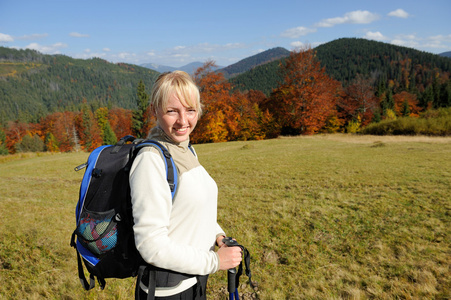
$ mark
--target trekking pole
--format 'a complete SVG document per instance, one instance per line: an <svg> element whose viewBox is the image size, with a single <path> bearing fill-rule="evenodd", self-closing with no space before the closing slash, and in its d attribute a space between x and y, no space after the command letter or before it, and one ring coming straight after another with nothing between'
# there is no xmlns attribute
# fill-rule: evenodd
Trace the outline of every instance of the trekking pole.
<svg viewBox="0 0 451 300"><path fill-rule="evenodd" d="M236 268L232 268L228 270L228 284L229 300L239 300L239 296L236 281ZM227 237L223 239L223 241L228 247L232 247L236 246L241 247L237 242L230 237Z"/></svg>

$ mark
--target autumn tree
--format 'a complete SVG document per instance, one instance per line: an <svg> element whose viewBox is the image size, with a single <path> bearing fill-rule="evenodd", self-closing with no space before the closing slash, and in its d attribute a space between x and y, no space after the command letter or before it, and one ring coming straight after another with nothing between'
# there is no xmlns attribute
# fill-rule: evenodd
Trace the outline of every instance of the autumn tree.
<svg viewBox="0 0 451 300"><path fill-rule="evenodd" d="M339 99L337 103L338 110L341 117L345 122L349 122L359 120L361 126L365 126L372 121L374 114L378 112L379 108L379 99L375 95L373 82L359 74L352 82L350 85L345 88L342 95Z"/></svg>
<svg viewBox="0 0 451 300"><path fill-rule="evenodd" d="M45 137L44 141L48 151L55 151L68 152L73 150L77 142L77 138L74 134L75 124L75 112L57 112L50 115L42 119L40 123L42 128L42 131L45 132Z"/></svg>
<svg viewBox="0 0 451 300"><path fill-rule="evenodd" d="M117 138L112 128L108 119L108 108L104 107L101 107L96 110L94 114L101 133L101 137L103 142L103 145L109 145L114 144L117 142Z"/></svg>
<svg viewBox="0 0 451 300"><path fill-rule="evenodd" d="M418 106L419 102L416 95L405 91L400 92L400 93L393 95L394 103L394 110L397 116L408 116L419 117L419 115L422 109Z"/></svg>
<svg viewBox="0 0 451 300"><path fill-rule="evenodd" d="M273 113L281 127L283 133L298 134L312 134L317 132L326 125L326 120L332 115L336 114L335 107L340 84L328 76L325 72L316 56L315 52L309 47L291 52L285 63L280 66L284 81L273 91L265 106Z"/></svg>
<svg viewBox="0 0 451 300"><path fill-rule="evenodd" d="M238 114L235 114L231 105L232 100L230 94L231 86L221 73L216 73L211 70L216 64L212 61L208 61L201 67L197 69L194 75L195 82L199 88L203 106L203 115L199 120L195 130L191 136L192 141L197 143L208 142L221 142L229 140L237 133L237 122Z"/></svg>
<svg viewBox="0 0 451 300"><path fill-rule="evenodd" d="M79 137L81 146L83 150L91 151L103 144L102 143L101 134L93 113L85 102L80 112L75 118L75 124L78 137Z"/></svg>
<svg viewBox="0 0 451 300"><path fill-rule="evenodd" d="M127 135L132 135L132 111L122 108L116 108L109 109L108 116L109 122L113 131L118 139L119 139Z"/></svg>
<svg viewBox="0 0 451 300"><path fill-rule="evenodd" d="M15 153L16 149L15 145L21 142L22 138L26 135L29 127L28 124L22 122L16 121L14 122L10 121L12 122L8 122L8 125L4 135L6 135L5 140L6 147L11 154Z"/></svg>

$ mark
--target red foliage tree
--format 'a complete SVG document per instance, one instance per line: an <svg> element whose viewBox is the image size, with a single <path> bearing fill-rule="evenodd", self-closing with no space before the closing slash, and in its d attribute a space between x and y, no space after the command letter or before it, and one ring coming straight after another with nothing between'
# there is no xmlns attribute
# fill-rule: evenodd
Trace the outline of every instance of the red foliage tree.
<svg viewBox="0 0 451 300"><path fill-rule="evenodd" d="M198 69L195 73L195 81L199 88L203 105L203 116L199 119L197 127L191 136L191 140L196 143L207 142L219 142L235 140L264 139L267 134L268 125L272 120L272 116L268 113L263 113L257 105L265 99L264 93L254 91L244 94L237 92L232 92L232 86L224 77L222 73L211 72L211 68L215 66L213 62L207 62L204 66Z"/></svg>
<svg viewBox="0 0 451 300"><path fill-rule="evenodd" d="M27 133L29 128L28 124L17 121L13 122L9 122L7 127L5 131L6 138L5 139L6 147L11 154L15 153L16 151L16 144L20 143L22 139Z"/></svg>
<svg viewBox="0 0 451 300"><path fill-rule="evenodd" d="M331 78L325 73L325 69L320 66L320 62L316 57L315 52L309 47L291 52L290 57L286 60L285 65L281 65L281 70L284 77L284 82L277 87L273 92L265 105L276 118L285 133L314 134L324 127L327 119L336 114L335 107L340 86L339 82Z"/></svg>
<svg viewBox="0 0 451 300"><path fill-rule="evenodd" d="M371 80L364 78L359 74L354 81L349 86L345 88L342 95L339 99L337 104L340 115L345 122L349 122L355 120L360 119L362 127L371 122L375 112L379 107L379 100L375 95L374 88Z"/></svg>
<svg viewBox="0 0 451 300"><path fill-rule="evenodd" d="M109 109L108 118L111 126L117 138L121 138L127 135L132 135L132 111L122 108L116 108Z"/></svg>
<svg viewBox="0 0 451 300"><path fill-rule="evenodd" d="M393 98L395 103L395 113L399 116L407 116L418 117L422 109L422 108L418 106L419 102L417 99L417 96L406 91L403 91L394 95L393 94Z"/></svg>
<svg viewBox="0 0 451 300"><path fill-rule="evenodd" d="M73 150L75 145L78 143L78 137L76 136L75 123L75 112L56 112L42 119L40 123L42 130L46 137L46 146L48 150L54 151L56 150L55 145L55 141L58 149L62 152L68 152Z"/></svg>
<svg viewBox="0 0 451 300"><path fill-rule="evenodd" d="M211 68L215 66L214 62L210 61L205 63L202 67L197 69L194 75L194 78L199 88L203 105L203 114L199 120L196 129L191 136L191 140L196 143L209 142L221 142L233 139L237 135L238 125L238 114L233 109L231 105L232 98L230 94L231 86L225 79L222 73L214 73Z"/></svg>

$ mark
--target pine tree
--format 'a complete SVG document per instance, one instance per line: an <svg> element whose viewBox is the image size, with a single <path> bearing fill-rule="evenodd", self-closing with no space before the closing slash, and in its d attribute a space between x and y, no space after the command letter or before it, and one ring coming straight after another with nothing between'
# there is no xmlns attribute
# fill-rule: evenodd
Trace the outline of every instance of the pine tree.
<svg viewBox="0 0 451 300"><path fill-rule="evenodd" d="M149 96L145 90L145 85L141 79L137 88L137 109L133 111L132 122L132 129L133 133L136 137L141 138L145 137L147 133L145 130L147 127L147 123L148 123L146 111L147 111L149 104Z"/></svg>

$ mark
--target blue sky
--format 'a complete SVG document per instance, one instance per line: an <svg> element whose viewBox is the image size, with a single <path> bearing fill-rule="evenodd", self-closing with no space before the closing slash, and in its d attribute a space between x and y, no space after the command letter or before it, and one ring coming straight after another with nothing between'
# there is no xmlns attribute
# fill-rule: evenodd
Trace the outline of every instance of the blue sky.
<svg viewBox="0 0 451 300"><path fill-rule="evenodd" d="M348 37L366 38L409 47L437 54L451 50L451 0L409 1L387 0L353 1L313 0L307 1L271 0L250 1L240 0L219 1L137 0L120 1L110 0L0 0L0 46L23 49L29 48L48 54L62 54L77 58L99 57L111 62L125 62L134 64L151 63L179 67L191 62L213 60L220 66L226 66L270 48L281 47L291 50L307 44L313 47L339 38Z"/></svg>

